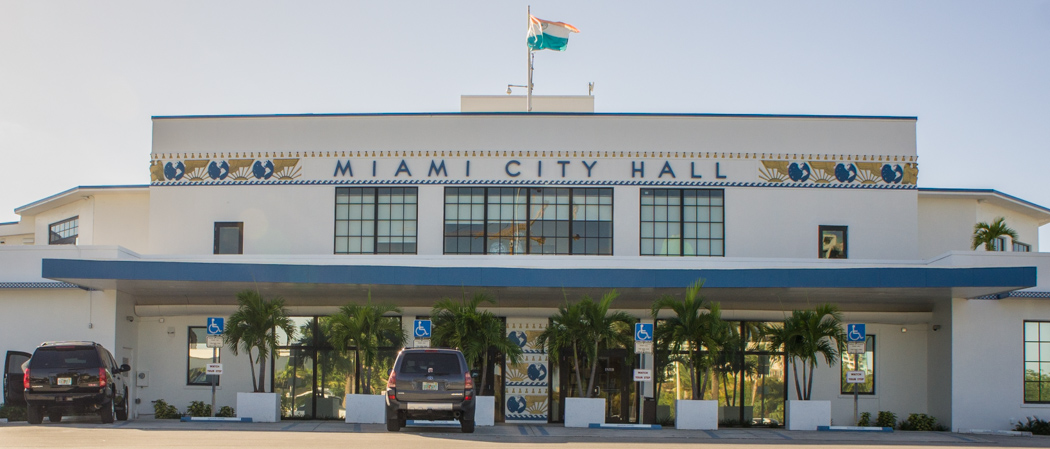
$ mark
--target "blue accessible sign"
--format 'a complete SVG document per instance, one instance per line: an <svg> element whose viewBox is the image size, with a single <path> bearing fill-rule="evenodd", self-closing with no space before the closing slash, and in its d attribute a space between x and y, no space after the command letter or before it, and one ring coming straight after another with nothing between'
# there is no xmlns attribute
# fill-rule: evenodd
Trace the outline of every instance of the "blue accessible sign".
<svg viewBox="0 0 1050 449"><path fill-rule="evenodd" d="M207 335L222 335L224 328L224 318L218 317L209 317L207 320Z"/></svg>
<svg viewBox="0 0 1050 449"><path fill-rule="evenodd" d="M415 320L413 326L413 334L415 338L420 339L427 339L431 338L431 320Z"/></svg>
<svg viewBox="0 0 1050 449"><path fill-rule="evenodd" d="M847 342L864 342L866 338L866 324L851 323L853 324L847 324Z"/></svg>
<svg viewBox="0 0 1050 449"><path fill-rule="evenodd" d="M635 323L635 341L653 341L653 323Z"/></svg>

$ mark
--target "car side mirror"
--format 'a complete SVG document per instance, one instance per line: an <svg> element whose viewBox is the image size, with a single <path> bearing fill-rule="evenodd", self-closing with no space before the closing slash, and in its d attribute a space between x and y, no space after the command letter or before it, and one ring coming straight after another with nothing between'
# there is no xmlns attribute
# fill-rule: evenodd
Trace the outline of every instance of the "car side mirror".
<svg viewBox="0 0 1050 449"><path fill-rule="evenodd" d="M120 367L120 371L118 372L128 372L132 369L131 368L128 364L122 364Z"/></svg>

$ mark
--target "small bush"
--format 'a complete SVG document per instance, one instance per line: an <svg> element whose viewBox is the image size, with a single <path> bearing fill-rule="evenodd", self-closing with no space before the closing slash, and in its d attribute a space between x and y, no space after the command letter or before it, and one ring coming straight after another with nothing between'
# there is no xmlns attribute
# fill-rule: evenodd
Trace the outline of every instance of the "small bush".
<svg viewBox="0 0 1050 449"><path fill-rule="evenodd" d="M1017 422L1013 430L1020 431L1027 431L1037 435L1050 435L1050 422L1034 417L1028 417L1026 423Z"/></svg>
<svg viewBox="0 0 1050 449"><path fill-rule="evenodd" d="M907 419L900 423L900 430L931 431L936 429L936 418L925 414L916 414L914 413L909 415Z"/></svg>
<svg viewBox="0 0 1050 449"><path fill-rule="evenodd" d="M221 406L216 416L219 417L234 417L236 416L234 408L229 406Z"/></svg>
<svg viewBox="0 0 1050 449"><path fill-rule="evenodd" d="M862 412L856 426L866 427L870 427L871 413L869 412Z"/></svg>
<svg viewBox="0 0 1050 449"><path fill-rule="evenodd" d="M181 415L176 407L168 404L163 399L157 399L159 400L153 401L155 414L155 419L180 419Z"/></svg>
<svg viewBox="0 0 1050 449"><path fill-rule="evenodd" d="M0 409L0 418L6 418L10 422L23 421L27 421L26 408L27 407L18 405L4 404Z"/></svg>
<svg viewBox="0 0 1050 449"><path fill-rule="evenodd" d="M897 421L897 417L894 413L887 411L879 411L876 420L875 425L878 427L889 427L893 428L896 427Z"/></svg>
<svg viewBox="0 0 1050 449"><path fill-rule="evenodd" d="M206 404L201 401L192 401L187 409L187 414L192 417L212 417L212 407L210 404Z"/></svg>

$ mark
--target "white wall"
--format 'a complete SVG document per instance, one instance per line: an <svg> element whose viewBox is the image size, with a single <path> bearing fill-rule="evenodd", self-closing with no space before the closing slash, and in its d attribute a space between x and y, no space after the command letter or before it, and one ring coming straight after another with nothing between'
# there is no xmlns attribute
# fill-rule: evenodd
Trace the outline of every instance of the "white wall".
<svg viewBox="0 0 1050 449"><path fill-rule="evenodd" d="M954 299L952 306L953 325L952 372L952 430L977 429L1012 430L1012 421L1024 421L1026 417L1035 416L1045 420L1050 419L1050 404L1025 404L1023 394L1024 346L1023 321L1050 321L1050 311L1045 300L1032 299L976 300Z"/></svg>

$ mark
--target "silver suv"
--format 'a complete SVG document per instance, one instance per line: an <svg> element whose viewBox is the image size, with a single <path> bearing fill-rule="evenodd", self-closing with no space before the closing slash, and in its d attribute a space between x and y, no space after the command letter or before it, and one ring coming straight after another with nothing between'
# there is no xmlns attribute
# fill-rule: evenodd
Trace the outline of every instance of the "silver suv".
<svg viewBox="0 0 1050 449"><path fill-rule="evenodd" d="M386 393L386 421L388 431L396 431L405 426L408 419L434 420L459 420L463 433L473 433L475 426L475 402L474 383L462 352L452 349L404 349L398 354L389 377Z"/></svg>

